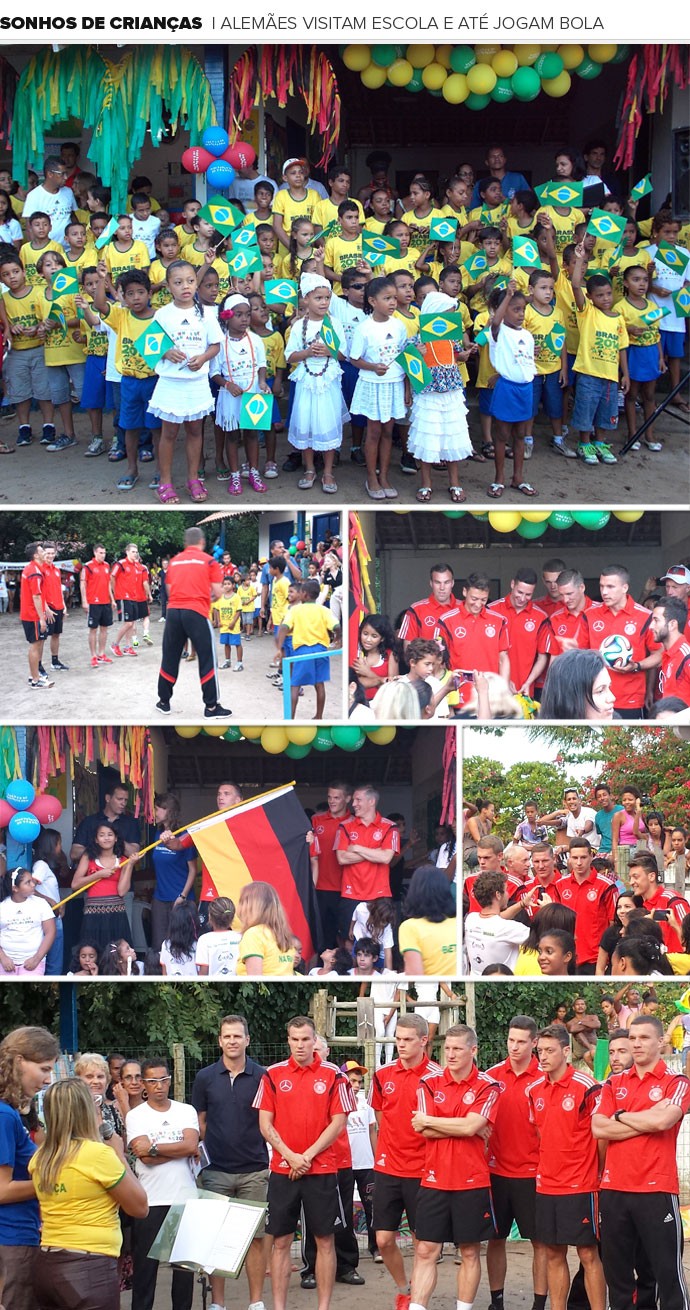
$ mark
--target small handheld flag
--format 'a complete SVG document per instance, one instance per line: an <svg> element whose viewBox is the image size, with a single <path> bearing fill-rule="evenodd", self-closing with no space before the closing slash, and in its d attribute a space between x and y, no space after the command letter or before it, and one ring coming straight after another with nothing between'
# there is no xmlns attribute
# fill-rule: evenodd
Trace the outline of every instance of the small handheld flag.
<svg viewBox="0 0 690 1310"><path fill-rule="evenodd" d="M476 333L474 337L474 342L481 347L487 345L489 342L489 330L488 325L483 327L478 331Z"/></svg>
<svg viewBox="0 0 690 1310"><path fill-rule="evenodd" d="M461 313L457 312L444 312L446 313L420 315L420 336L422 341L462 340L464 329Z"/></svg>
<svg viewBox="0 0 690 1310"><path fill-rule="evenodd" d="M538 246L535 240L529 237L515 236L512 239L512 254L514 267L528 267L532 269L539 267L541 262Z"/></svg>
<svg viewBox="0 0 690 1310"><path fill-rule="evenodd" d="M133 343L138 353L152 370L168 350L175 348L175 342L162 327L152 321L150 325L146 328L135 338Z"/></svg>
<svg viewBox="0 0 690 1310"><path fill-rule="evenodd" d="M236 276L241 276L262 270L263 266L259 246L252 245L245 249L240 249L231 254L225 256L226 261L232 273Z"/></svg>
<svg viewBox="0 0 690 1310"><path fill-rule="evenodd" d="M445 217L432 219L429 231L429 237L431 241L452 242L455 238L457 233L458 223L457 219L443 216Z"/></svg>
<svg viewBox="0 0 690 1310"><path fill-rule="evenodd" d="M627 220L624 216L613 214L608 211L595 208L592 212L586 231L588 234L592 234L601 240L617 245L623 236Z"/></svg>
<svg viewBox="0 0 690 1310"><path fill-rule="evenodd" d="M487 256L481 253L476 253L467 260L463 262L462 267L466 271L470 278L474 278L488 269L488 260Z"/></svg>
<svg viewBox="0 0 690 1310"><path fill-rule="evenodd" d="M266 305L288 305L297 306L298 288L296 281L281 279L270 279L264 282L264 290Z"/></svg>
<svg viewBox="0 0 690 1310"><path fill-rule="evenodd" d="M401 248L399 240L388 236L374 234L365 230L362 234L362 244L363 258L371 262L371 256L382 256L381 262L388 257L400 258Z"/></svg>
<svg viewBox="0 0 690 1310"><path fill-rule="evenodd" d="M222 197L217 195L210 198L207 202L199 211L198 217L211 224L220 233L227 235L243 224L245 216L239 209L230 202Z"/></svg>
<svg viewBox="0 0 690 1310"><path fill-rule="evenodd" d="M118 223L117 219L113 217L109 221L102 233L94 242L95 248L99 250L103 249L111 240L117 231Z"/></svg>
<svg viewBox="0 0 690 1310"><path fill-rule="evenodd" d="M651 174L647 174L633 187L630 193L630 200L634 201L638 201L652 192L653 188L651 178Z"/></svg>
<svg viewBox="0 0 690 1310"><path fill-rule="evenodd" d="M432 382L432 375L421 354L414 346L407 345L396 358L395 362L400 364L409 380L414 393L421 391Z"/></svg>
<svg viewBox="0 0 690 1310"><path fill-rule="evenodd" d="M330 222L307 243L311 246L325 243L328 238L337 236L341 234L341 227L338 219L335 219Z"/></svg>
<svg viewBox="0 0 690 1310"><path fill-rule="evenodd" d="M59 297L66 295L74 295L79 294L79 283L77 275L73 270L67 269L60 269L52 274L51 287L53 295Z"/></svg>
<svg viewBox="0 0 690 1310"><path fill-rule="evenodd" d="M690 261L690 253L671 243L664 241L658 243L656 255L654 257L671 270L678 273L684 273Z"/></svg>
<svg viewBox="0 0 690 1310"><path fill-rule="evenodd" d="M675 307L677 314L682 317L690 317L690 289L685 286L676 292L672 293L671 298Z"/></svg>
<svg viewBox="0 0 690 1310"><path fill-rule="evenodd" d="M583 183L568 180L547 182L536 189L536 193L541 203L547 205L566 207L581 206L583 198Z"/></svg>
<svg viewBox="0 0 690 1310"><path fill-rule="evenodd" d="M67 324L65 315L62 309L56 303L52 303L47 317L46 322L51 323L60 330L62 337L66 337L67 333Z"/></svg>
<svg viewBox="0 0 690 1310"><path fill-rule="evenodd" d="M671 312L667 307L653 305L641 315L642 321L651 326L658 322L665 317Z"/></svg>
<svg viewBox="0 0 690 1310"><path fill-rule="evenodd" d="M273 409L273 399L272 395L267 396L261 393L244 393L241 399L239 419L240 429L259 430L270 430L271 426Z"/></svg>
<svg viewBox="0 0 690 1310"><path fill-rule="evenodd" d="M334 358L337 358L340 348L340 340L332 322L327 314L323 320L322 326L318 337L326 346L330 355Z"/></svg>
<svg viewBox="0 0 690 1310"><path fill-rule="evenodd" d="M257 245L256 231L254 227L243 227L239 229L235 229L232 235L232 246L233 250L237 248L245 248Z"/></svg>

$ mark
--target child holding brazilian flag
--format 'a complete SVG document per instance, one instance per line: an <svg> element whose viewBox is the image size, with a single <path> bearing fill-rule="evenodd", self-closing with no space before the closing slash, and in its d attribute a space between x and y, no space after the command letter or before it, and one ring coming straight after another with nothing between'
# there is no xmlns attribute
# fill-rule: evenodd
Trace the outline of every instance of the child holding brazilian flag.
<svg viewBox="0 0 690 1310"><path fill-rule="evenodd" d="M458 463L472 455L472 446L468 431L467 412L462 381L457 362L475 352L479 348L473 345L457 354L455 344L462 343L462 330L453 329L453 319L456 315L457 301L442 293L431 291L424 300L424 318L426 326L422 329L422 353L429 372L428 384L414 394L407 449L421 464L421 485L415 498L422 503L428 502L432 496L431 465L446 461L449 483L448 491L452 503L461 503L467 498L459 482ZM444 330L443 323L448 323L448 329Z"/></svg>

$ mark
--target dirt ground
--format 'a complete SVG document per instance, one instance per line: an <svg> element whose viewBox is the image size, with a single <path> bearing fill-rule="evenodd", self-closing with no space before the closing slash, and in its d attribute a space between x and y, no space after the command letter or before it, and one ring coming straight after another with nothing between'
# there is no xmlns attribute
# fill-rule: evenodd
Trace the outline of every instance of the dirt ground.
<svg viewBox="0 0 690 1310"><path fill-rule="evenodd" d="M69 610L60 644L60 657L70 671L53 673L55 687L36 691L28 688L27 648L18 615L0 615L0 662L6 671L4 683L5 713L16 723L148 723L160 717L161 722L199 722L204 721L197 662L181 662L179 679L173 694L171 716L158 716L155 709L163 627L154 608L150 630L154 646L139 645L137 657L114 658L108 644L107 653L114 663L91 669L84 610ZM265 677L276 650L271 637L254 637L244 645L244 672L218 669L221 703L232 710L234 722L274 722L283 720L282 693ZM343 718L342 658L331 660L331 681L327 686L325 718L329 720ZM298 703L297 718L304 721L313 717L315 710L314 691L307 688ZM50 658L46 644L43 665L50 672ZM109 643L120 628L116 623L109 632Z"/></svg>
<svg viewBox="0 0 690 1310"><path fill-rule="evenodd" d="M676 411L657 422L655 436L667 444L661 453L631 452L615 466L594 468L574 460L566 461L549 449L550 430L542 420L535 427L535 453L526 470L528 480L537 488L540 504L644 505L649 508L686 504L690 491L689 426ZM141 464L139 484L129 493L117 492L116 484L126 465L108 462L107 456L84 458L90 434L87 415L76 413L75 425L79 446L52 455L40 446L40 414L32 414L34 444L0 459L0 504L20 506L31 502L38 507L159 505L154 491L147 488L155 465ZM208 423L205 444L209 507L255 508L292 502L304 507L334 502L349 506L371 505L365 489L365 469L350 462L348 437L344 439L340 465L335 471L339 489L338 497L325 496L318 479L310 493L297 490L298 474L281 472L278 478L267 483L267 494L253 493L244 482L243 497L229 498L226 484L216 481L212 431ZM487 504L487 489L493 478L493 462L466 461L460 473L469 504ZM399 450L394 450L391 478L402 504L414 504L419 479L399 472ZM192 504L185 486L183 443L180 436L174 464L174 477L182 506ZM434 504L438 507L449 505L446 474L433 472ZM475 447L479 447L479 425L476 403L471 394L469 424ZM0 439L10 444L16 439L15 421L1 424ZM507 487L501 503L527 505L525 496ZM278 468L289 452L286 432L278 435ZM104 432L108 444L112 435L112 415L105 415ZM613 443L614 452L622 447L624 423ZM512 472L509 464L506 475L509 482Z"/></svg>

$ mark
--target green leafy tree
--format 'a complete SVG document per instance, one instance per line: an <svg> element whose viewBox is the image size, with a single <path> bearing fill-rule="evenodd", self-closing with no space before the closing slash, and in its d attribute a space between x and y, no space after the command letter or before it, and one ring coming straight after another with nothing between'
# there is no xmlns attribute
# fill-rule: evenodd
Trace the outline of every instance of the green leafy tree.
<svg viewBox="0 0 690 1310"><path fill-rule="evenodd" d="M532 761L519 762L505 770L499 762L477 756L468 756L463 762L463 793L465 800L474 803L479 796L491 798L496 805L497 815L494 831L505 842L511 839L516 826L524 816L523 809L526 801L535 799L541 813L549 813L562 805L564 788L573 782L564 766Z"/></svg>
<svg viewBox="0 0 690 1310"><path fill-rule="evenodd" d="M56 540L59 555L84 559L89 558L93 544L97 541L104 543L109 559L118 558L128 540L136 541L145 560L151 561L182 548L185 529L199 523L199 515L193 511L170 511L163 514L153 514L148 510L127 510L109 515L100 512L44 511L23 511L0 518L0 558L22 560L28 543L32 541ZM259 515L254 512L205 525L208 548L214 546L224 532L225 546L230 550L234 561L248 563L258 555Z"/></svg>

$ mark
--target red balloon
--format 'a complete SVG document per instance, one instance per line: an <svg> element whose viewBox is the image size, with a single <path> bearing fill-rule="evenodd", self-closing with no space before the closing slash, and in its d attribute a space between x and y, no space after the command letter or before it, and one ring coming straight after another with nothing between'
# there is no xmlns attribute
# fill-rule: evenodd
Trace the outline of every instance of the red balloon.
<svg viewBox="0 0 690 1310"><path fill-rule="evenodd" d="M302 550L306 549L306 543L303 541L298 541L297 544L297 548L298 550Z"/></svg>
<svg viewBox="0 0 690 1310"><path fill-rule="evenodd" d="M5 799L0 799L0 828L6 828L11 818L16 812L14 808Z"/></svg>
<svg viewBox="0 0 690 1310"><path fill-rule="evenodd" d="M196 174L205 172L209 165L217 158L204 148L200 146L193 146L184 151L181 158L182 166L189 172Z"/></svg>
<svg viewBox="0 0 690 1310"><path fill-rule="evenodd" d="M237 142L228 148L221 157L237 169L252 167L256 159L256 151L251 145L241 142Z"/></svg>
<svg viewBox="0 0 690 1310"><path fill-rule="evenodd" d="M63 808L61 802L54 796L47 794L37 795L29 810L39 821L43 825L49 825L58 821L62 813Z"/></svg>

